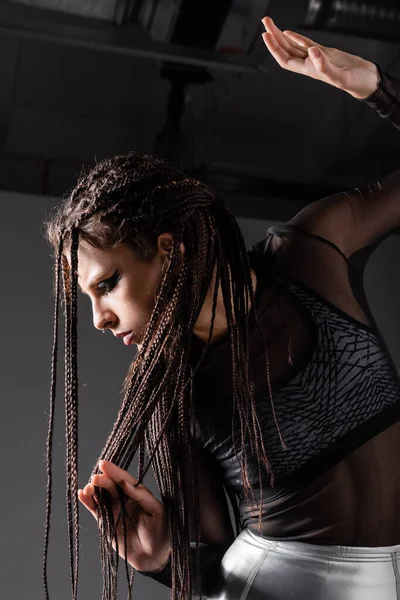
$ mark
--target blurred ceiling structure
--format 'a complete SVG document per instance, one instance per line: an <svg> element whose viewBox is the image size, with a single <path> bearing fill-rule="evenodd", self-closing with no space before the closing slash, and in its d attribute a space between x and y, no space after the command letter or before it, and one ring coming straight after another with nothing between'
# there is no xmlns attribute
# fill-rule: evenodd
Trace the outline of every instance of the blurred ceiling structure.
<svg viewBox="0 0 400 600"><path fill-rule="evenodd" d="M263 44L261 18L269 14L281 28L299 31L323 44L340 48L379 63L385 71L400 76L400 2L386 0L105 0L0 0L0 182L0 189L59 196L69 191L82 169L103 157L134 149L164 156L205 180L227 199L237 215L284 220L305 204L332 192L373 180L396 168L400 145L400 135L363 104L328 86L279 69Z"/></svg>

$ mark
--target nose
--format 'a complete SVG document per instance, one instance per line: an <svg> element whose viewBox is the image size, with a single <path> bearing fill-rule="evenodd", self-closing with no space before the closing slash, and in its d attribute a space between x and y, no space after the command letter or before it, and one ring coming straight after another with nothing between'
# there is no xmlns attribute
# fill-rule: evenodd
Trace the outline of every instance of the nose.
<svg viewBox="0 0 400 600"><path fill-rule="evenodd" d="M105 329L112 328L115 322L115 315L108 310L102 308L98 305L93 304L93 324L96 329L101 330Z"/></svg>

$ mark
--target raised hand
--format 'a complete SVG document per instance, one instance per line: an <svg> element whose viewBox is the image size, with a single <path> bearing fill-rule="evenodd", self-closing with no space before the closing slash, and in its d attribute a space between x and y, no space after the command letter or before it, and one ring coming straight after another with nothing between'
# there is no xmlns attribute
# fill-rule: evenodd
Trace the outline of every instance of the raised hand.
<svg viewBox="0 0 400 600"><path fill-rule="evenodd" d="M83 490L78 490L78 498L97 520L95 493L94 486L100 487L107 490L111 494L114 520L117 520L121 507L117 489L117 485L121 487L128 499L125 505L129 517L126 521L127 537L127 559L130 565L141 571L159 571L167 564L170 553L170 546L164 507L144 485L135 486L137 480L126 471L111 462L100 460L99 466L102 473L93 476L90 483L85 486ZM122 521L118 527L118 548L120 556L124 559L124 537ZM114 550L116 549L113 541Z"/></svg>
<svg viewBox="0 0 400 600"><path fill-rule="evenodd" d="M283 69L308 76L326 83L343 90L358 99L365 99L377 89L379 77L377 68L375 64L362 58L334 48L325 47L302 35L288 30L282 31L276 26L270 17L265 17L262 21L266 30L262 35L265 43L272 56Z"/></svg>

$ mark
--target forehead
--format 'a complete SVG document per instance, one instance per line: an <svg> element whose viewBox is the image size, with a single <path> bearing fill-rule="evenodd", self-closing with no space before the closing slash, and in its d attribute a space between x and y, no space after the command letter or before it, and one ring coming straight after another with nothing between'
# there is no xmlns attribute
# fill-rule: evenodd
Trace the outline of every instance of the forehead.
<svg viewBox="0 0 400 600"><path fill-rule="evenodd" d="M96 248L82 240L79 245L78 254L78 281L82 291L87 290L100 281L102 277L110 277L117 268L121 268L135 260L135 258L129 248L125 246L105 250ZM70 266L70 250L65 252L68 263Z"/></svg>
<svg viewBox="0 0 400 600"><path fill-rule="evenodd" d="M104 250L93 247L85 241L79 241L78 258L78 263L79 275L80 273L93 265L105 265L116 260L119 254L118 250L122 250L120 248L116 249ZM71 264L70 248L69 247L64 250L65 256L69 265Z"/></svg>

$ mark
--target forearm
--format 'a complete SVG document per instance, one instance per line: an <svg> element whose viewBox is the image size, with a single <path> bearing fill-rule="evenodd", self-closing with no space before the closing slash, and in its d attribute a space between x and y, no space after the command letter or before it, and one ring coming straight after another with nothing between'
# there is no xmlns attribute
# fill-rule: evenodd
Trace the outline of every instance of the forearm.
<svg viewBox="0 0 400 600"><path fill-rule="evenodd" d="M362 101L375 110L382 118L387 119L398 129L400 129L400 81L394 77L383 72L381 68L377 65L378 70L380 77L378 83L378 88L369 96Z"/></svg>

